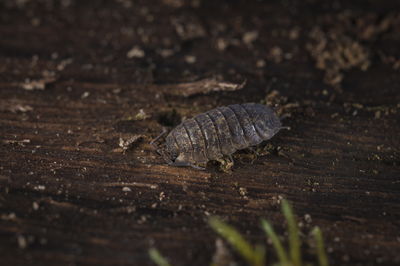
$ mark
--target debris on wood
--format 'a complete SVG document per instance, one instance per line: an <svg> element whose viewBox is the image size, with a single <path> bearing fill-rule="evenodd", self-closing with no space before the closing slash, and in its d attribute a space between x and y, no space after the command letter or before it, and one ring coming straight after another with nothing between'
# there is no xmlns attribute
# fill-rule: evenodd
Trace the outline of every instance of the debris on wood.
<svg viewBox="0 0 400 266"><path fill-rule="evenodd" d="M261 156L263 156L271 154L278 154L278 148L272 144L270 143L268 143L264 146L260 146L262 147L257 148L257 153Z"/></svg>
<svg viewBox="0 0 400 266"><path fill-rule="evenodd" d="M32 90L44 90L48 84L52 83L57 80L56 79L55 77L44 77L44 78L36 80L34 80L26 79L25 82L20 84L23 89L31 91Z"/></svg>
<svg viewBox="0 0 400 266"><path fill-rule="evenodd" d="M127 139L120 138L119 141L119 145L121 148L123 153L124 153L133 146L133 144L137 142L143 138L145 136L138 134L140 135L135 135Z"/></svg>
<svg viewBox="0 0 400 266"><path fill-rule="evenodd" d="M243 187L239 187L239 193L244 199L248 199L248 195L247 197L248 194L247 189Z"/></svg>
<svg viewBox="0 0 400 266"><path fill-rule="evenodd" d="M312 218L310 214L305 214L304 217L305 222L309 224L312 223Z"/></svg>
<svg viewBox="0 0 400 266"><path fill-rule="evenodd" d="M375 14L366 14L361 16L357 13L347 11L338 14L322 16L321 23L310 31L309 37L311 41L305 46L316 63L316 67L324 71L324 82L339 90L346 71L355 68L364 71L368 69L371 63L371 56L374 52L367 48L369 43L373 42L381 35L387 32L392 28L398 28L400 21L400 15L397 13L390 13L384 16L379 16ZM394 68L398 67L394 59L390 59ZM325 24L329 21L337 21L337 23L330 25Z"/></svg>
<svg viewBox="0 0 400 266"><path fill-rule="evenodd" d="M242 39L243 43L248 46L249 46L255 41L256 41L259 35L258 31L249 31L251 32L247 32L243 34Z"/></svg>
<svg viewBox="0 0 400 266"><path fill-rule="evenodd" d="M290 117L293 112L297 110L300 106L301 105L297 102L289 102L288 98L280 94L280 92L276 90L272 90L266 95L265 100L262 100L261 103L264 103L269 106L274 107L275 111L279 117L285 116L283 117Z"/></svg>
<svg viewBox="0 0 400 266"><path fill-rule="evenodd" d="M10 111L15 112L22 112L22 113L31 111L34 109L30 106L28 105L24 105L18 104L16 105L11 107L10 110Z"/></svg>
<svg viewBox="0 0 400 266"><path fill-rule="evenodd" d="M63 71L66 67L67 66L73 62L73 59L72 58L68 58L68 59L63 60L58 64L56 68L57 68L58 71Z"/></svg>
<svg viewBox="0 0 400 266"><path fill-rule="evenodd" d="M123 187L122 190L124 192L131 192L132 190L128 187Z"/></svg>
<svg viewBox="0 0 400 266"><path fill-rule="evenodd" d="M3 143L6 144L17 144L23 147L25 147L25 143L26 144L30 143L30 139L24 139L22 140L3 140Z"/></svg>
<svg viewBox="0 0 400 266"><path fill-rule="evenodd" d="M159 201L163 201L166 197L166 196L165 192L160 192L159 197Z"/></svg>
<svg viewBox="0 0 400 266"><path fill-rule="evenodd" d="M18 245L20 249L25 249L27 246L28 245L27 240L23 235L18 235L17 238Z"/></svg>
<svg viewBox="0 0 400 266"><path fill-rule="evenodd" d="M39 191L44 191L46 188L46 186L42 185L37 185L33 187L34 190Z"/></svg>
<svg viewBox="0 0 400 266"><path fill-rule="evenodd" d="M175 51L174 49L158 49L156 52L164 58L167 58L173 55L174 55Z"/></svg>
<svg viewBox="0 0 400 266"><path fill-rule="evenodd" d="M308 43L307 48L314 59L315 59L317 68L325 71L324 80L325 83L339 89L344 76L343 71L354 68L358 68L364 71L368 69L370 65L369 52L361 43L342 33L330 32L326 33L317 27L311 31L310 36L312 42Z"/></svg>
<svg viewBox="0 0 400 266"><path fill-rule="evenodd" d="M191 55L187 55L186 57L185 55L185 62L189 64L193 64L196 63L197 59L196 56Z"/></svg>
<svg viewBox="0 0 400 266"><path fill-rule="evenodd" d="M18 218L15 213L12 212L8 214L4 214L0 215L0 219L6 221L17 221L18 219Z"/></svg>
<svg viewBox="0 0 400 266"><path fill-rule="evenodd" d="M37 202L33 202L32 205L33 210L35 210L35 211L39 209L40 206L39 205Z"/></svg>
<svg viewBox="0 0 400 266"><path fill-rule="evenodd" d="M232 169L234 165L234 161L229 158L221 158L216 160L218 163L219 161L219 170L225 173L231 173Z"/></svg>
<svg viewBox="0 0 400 266"><path fill-rule="evenodd" d="M391 65L394 70L400 70L400 58L394 57L396 56L388 55L383 54L385 53L380 52L379 55L382 62L386 64Z"/></svg>
<svg viewBox="0 0 400 266"><path fill-rule="evenodd" d="M256 67L258 68L262 68L266 66L266 64L265 60L261 59L260 59L256 61Z"/></svg>
<svg viewBox="0 0 400 266"><path fill-rule="evenodd" d="M140 109L138 113L133 117L133 120L144 120L150 117L150 115L146 113L145 112L143 109Z"/></svg>
<svg viewBox="0 0 400 266"><path fill-rule="evenodd" d="M282 49L278 46L274 46L276 47L271 48L268 58L272 60L276 63L281 63L283 59L283 53Z"/></svg>
<svg viewBox="0 0 400 266"><path fill-rule="evenodd" d="M127 52L127 58L131 59L132 58L143 58L145 55L144 49L143 51L140 47L136 46L134 46L132 49Z"/></svg>
<svg viewBox="0 0 400 266"><path fill-rule="evenodd" d="M181 39L186 41L204 37L206 36L206 31L199 20L198 21L195 17L181 16L183 17L175 18L171 21L173 25L177 34Z"/></svg>
<svg viewBox="0 0 400 266"><path fill-rule="evenodd" d="M21 112L22 113L29 112L33 110L33 108L32 106L18 103L15 102L17 101L6 101L8 102L1 103L0 106L0 111L9 111L13 113Z"/></svg>
<svg viewBox="0 0 400 266"><path fill-rule="evenodd" d="M165 93L172 95L179 96L187 97L198 94L207 94L211 92L226 91L236 91L241 89L246 85L246 80L239 84L229 82L219 81L214 78L209 78L200 80L197 81L184 83L164 86L165 90Z"/></svg>
<svg viewBox="0 0 400 266"><path fill-rule="evenodd" d="M382 16L375 14L370 14L362 16L361 17L351 13L346 16L351 18L356 17L356 24L350 24L350 30L353 30L356 35L362 40L375 40L380 35L388 31L392 28L397 28L400 23L400 13L397 12L389 13Z"/></svg>
<svg viewBox="0 0 400 266"><path fill-rule="evenodd" d="M227 39L222 38L218 38L216 41L216 45L215 43L217 49L220 51L224 51L229 45L229 41L225 40Z"/></svg>
<svg viewBox="0 0 400 266"><path fill-rule="evenodd" d="M288 38L291 40L297 40L299 38L300 34L300 28L296 26L297 27L292 28L288 33Z"/></svg>
<svg viewBox="0 0 400 266"><path fill-rule="evenodd" d="M86 91L81 95L81 99L83 99L87 98L90 94L90 92Z"/></svg>

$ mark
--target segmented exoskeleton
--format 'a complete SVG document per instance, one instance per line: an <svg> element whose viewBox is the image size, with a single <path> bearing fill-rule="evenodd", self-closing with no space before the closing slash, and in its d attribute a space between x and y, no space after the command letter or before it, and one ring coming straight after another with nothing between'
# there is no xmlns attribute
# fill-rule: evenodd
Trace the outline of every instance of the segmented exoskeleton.
<svg viewBox="0 0 400 266"><path fill-rule="evenodd" d="M172 130L165 139L164 145L156 146L158 153L162 155L166 162L171 165L178 166L191 166L197 168L211 160L221 159L224 156L230 156L236 151L260 144L262 142L271 138L282 128L280 120L271 108L264 105L253 103L247 103L243 104L237 104L216 108L186 120ZM163 134L152 141L153 145Z"/></svg>

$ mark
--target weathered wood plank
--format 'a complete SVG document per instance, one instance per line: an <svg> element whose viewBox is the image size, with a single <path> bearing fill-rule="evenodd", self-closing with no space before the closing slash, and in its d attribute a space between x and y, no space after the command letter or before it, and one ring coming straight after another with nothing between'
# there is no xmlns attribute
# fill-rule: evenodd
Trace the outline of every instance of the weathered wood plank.
<svg viewBox="0 0 400 266"><path fill-rule="evenodd" d="M145 2L124 7L124 1L76 1L65 7L61 4L45 5L31 1L19 7L12 0L0 3L0 211L0 255L4 265L45 265L68 264L105 265L152 265L146 253L149 247L157 247L176 265L207 265L213 255L216 236L206 223L208 215L219 215L245 232L248 238L256 242L265 241L259 227L259 217L269 218L281 233L285 230L278 202L282 196L293 203L304 233L317 224L323 229L332 264L349 265L400 264L399 250L400 244L400 156L399 91L400 77L395 61L382 58L399 58L399 24L396 1L340 2L340 8L319 3L311 4L248 3L239 1L231 4L204 2L179 8L164 2ZM251 154L242 151L235 155L236 165L231 173L222 173L212 166L206 171L168 167L147 143L175 118L185 118L217 106L246 101L264 101L273 89L280 93L268 101L277 102L281 107L291 103L284 112L291 116L283 121L292 130L281 132L262 148L262 155L254 160ZM306 47L312 40L308 34L317 22L328 36L330 31L336 31L361 44L368 52L369 68L363 72L357 66L339 69L344 78L336 90L322 80L328 69L316 69L314 59ZM245 88L236 92L221 92L190 97L171 96L163 93L164 84L182 83L210 76L219 76L236 82L247 80ZM27 80L39 80L47 75L54 75L56 81L46 84L46 89L24 90L21 84ZM119 138L127 139L136 133L145 137L124 154L119 146ZM127 58L127 52L136 45L144 51L144 57ZM143 120L134 120L141 109L150 116ZM346 23L359 19L359 33ZM363 33L362 25L372 26L370 35L357 35ZM259 32L253 41L245 34L251 31ZM304 253L310 257L313 253L305 246Z"/></svg>

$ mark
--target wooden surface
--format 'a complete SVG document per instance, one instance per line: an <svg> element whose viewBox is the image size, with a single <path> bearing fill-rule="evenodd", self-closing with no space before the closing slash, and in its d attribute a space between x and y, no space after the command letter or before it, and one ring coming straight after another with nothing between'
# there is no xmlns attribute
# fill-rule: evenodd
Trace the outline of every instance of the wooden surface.
<svg viewBox="0 0 400 266"><path fill-rule="evenodd" d="M152 265L147 254L149 247L156 247L175 265L207 265L215 251L214 243L217 236L206 223L208 215L217 215L239 228L253 243L265 241L259 226L259 219L263 216L273 223L281 235L286 227L278 203L282 197L292 202L307 243L310 228L319 225L324 233L331 265L392 265L400 263L400 126L399 122L400 94L400 15L398 1L344 1L322 4L318 1L279 1L263 2L235 1L230 4L214 1L132 1L1 1L0 8L0 247L1 265ZM263 154L253 161L252 153L244 151L235 155L236 163L231 173L221 173L214 164L205 171L167 166L147 143L166 126L171 126L179 120L221 105L244 102L265 102L266 96L269 103L277 103L289 117L283 121L292 130L284 130L259 148ZM217 92L186 97L167 94L174 85L212 77L238 83L247 80L245 87L237 92ZM120 138L125 140L141 134L143 138L124 153L119 145ZM309 261L313 258L312 248L304 244L303 252ZM47 82L45 89L36 88L32 81ZM345 63L336 57L343 45ZM141 108L145 117L136 117Z"/></svg>

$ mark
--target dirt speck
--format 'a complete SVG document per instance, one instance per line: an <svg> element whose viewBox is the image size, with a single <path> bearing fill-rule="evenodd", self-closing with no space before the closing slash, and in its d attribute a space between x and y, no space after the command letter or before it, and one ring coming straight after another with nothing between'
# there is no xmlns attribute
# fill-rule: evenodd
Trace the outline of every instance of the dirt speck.
<svg viewBox="0 0 400 266"><path fill-rule="evenodd" d="M128 187L123 187L122 190L124 192L131 192L132 190Z"/></svg>
<svg viewBox="0 0 400 266"><path fill-rule="evenodd" d="M133 120L144 120L150 118L148 117L152 117L150 115L146 113L143 109L140 109L138 113L133 117Z"/></svg>
<svg viewBox="0 0 400 266"><path fill-rule="evenodd" d="M30 91L35 90L45 90L47 85L56 81L56 78L54 77L43 77L45 78L34 80L26 79L24 83L21 83L21 87L26 90Z"/></svg>
<svg viewBox="0 0 400 266"><path fill-rule="evenodd" d="M242 39L243 43L248 46L249 46L255 41L256 41L259 35L258 31L251 31L244 33Z"/></svg>
<svg viewBox="0 0 400 266"><path fill-rule="evenodd" d="M132 58L143 58L145 55L144 49L143 51L140 47L136 46L134 46L132 49L127 52L127 58L131 59Z"/></svg>
<svg viewBox="0 0 400 266"><path fill-rule="evenodd" d="M276 46L272 48L269 53L269 59L273 60L276 63L281 63L283 59L283 49L278 46Z"/></svg>
<svg viewBox="0 0 400 266"><path fill-rule="evenodd" d="M25 249L27 247L28 243L26 238L22 235L17 235L17 239L18 245L20 249Z"/></svg>
<svg viewBox="0 0 400 266"><path fill-rule="evenodd" d="M37 202L33 202L32 205L33 210L35 210L35 211L39 209L40 206L39 205Z"/></svg>

